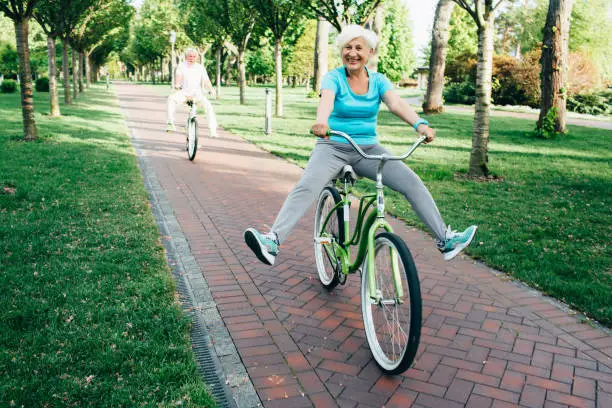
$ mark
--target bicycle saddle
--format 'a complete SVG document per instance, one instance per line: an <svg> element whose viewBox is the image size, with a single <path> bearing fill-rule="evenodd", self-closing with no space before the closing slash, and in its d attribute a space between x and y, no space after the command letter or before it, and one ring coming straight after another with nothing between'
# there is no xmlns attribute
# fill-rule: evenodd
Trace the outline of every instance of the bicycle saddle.
<svg viewBox="0 0 612 408"><path fill-rule="evenodd" d="M353 166L346 164L341 170L333 179L336 180L345 180L351 183L353 183L359 179L360 178L355 172L352 167Z"/></svg>

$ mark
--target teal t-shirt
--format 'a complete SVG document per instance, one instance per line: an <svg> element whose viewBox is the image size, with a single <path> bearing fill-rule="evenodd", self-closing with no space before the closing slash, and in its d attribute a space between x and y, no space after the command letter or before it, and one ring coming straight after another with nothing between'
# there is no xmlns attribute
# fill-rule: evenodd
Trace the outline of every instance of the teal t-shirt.
<svg viewBox="0 0 612 408"><path fill-rule="evenodd" d="M329 127L333 130L344 132L353 138L360 145L374 144L378 143L376 130L377 124L377 116L382 98L386 92L392 88L391 82L382 74L368 70L369 78L369 85L368 92L362 95L356 94L351 90L347 80L345 67L341 67L328 72L323 78L321 89L327 89L333 91L335 95L334 107L328 121ZM330 139L337 142L348 143L344 138L333 135Z"/></svg>

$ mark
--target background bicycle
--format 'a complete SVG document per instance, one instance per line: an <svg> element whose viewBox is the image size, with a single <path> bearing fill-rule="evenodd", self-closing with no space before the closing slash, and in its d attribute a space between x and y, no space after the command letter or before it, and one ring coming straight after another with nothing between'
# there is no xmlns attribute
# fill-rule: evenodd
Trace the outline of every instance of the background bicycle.
<svg viewBox="0 0 612 408"><path fill-rule="evenodd" d="M198 142L198 137L197 133L198 129L197 114L197 104L192 98L188 98L185 102L189 109L189 113L187 118L185 127L186 141L186 149L189 161L194 161L197 152Z"/></svg>

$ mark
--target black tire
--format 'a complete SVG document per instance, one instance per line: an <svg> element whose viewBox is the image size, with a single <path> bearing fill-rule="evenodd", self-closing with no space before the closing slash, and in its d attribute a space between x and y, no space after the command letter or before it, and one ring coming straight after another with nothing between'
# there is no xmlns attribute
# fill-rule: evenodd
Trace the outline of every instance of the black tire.
<svg viewBox="0 0 612 408"><path fill-rule="evenodd" d="M385 373L393 375L402 373L408 369L414 361L420 341L420 337L422 318L422 303L419 280L415 264L409 250L401 238L392 233L382 232L375 237L375 246L376 288L382 295L383 302L370 301L369 293L368 270L368 258L364 262L361 291L362 303L362 313L367 340L374 358L376 362ZM401 303L397 301L396 291L391 268L393 250L397 253L404 296Z"/></svg>
<svg viewBox="0 0 612 408"><path fill-rule="evenodd" d="M197 119L193 118L188 121L187 136L187 152L189 160L192 161L194 160L197 152L198 141L197 130L198 125L196 120Z"/></svg>
<svg viewBox="0 0 612 408"><path fill-rule="evenodd" d="M314 245L316 264L319 277L322 284L327 290L331 290L339 284L339 274L342 273L340 265L334 261L333 250L332 246L319 243L315 240ZM336 188L328 186L320 194L317 202L314 226L314 237L315 239L321 236L321 227L327 216L332 208L342 200ZM332 216L326 226L325 232L327 236L332 237L338 242L343 243L344 239L343 217L344 211L341 205Z"/></svg>

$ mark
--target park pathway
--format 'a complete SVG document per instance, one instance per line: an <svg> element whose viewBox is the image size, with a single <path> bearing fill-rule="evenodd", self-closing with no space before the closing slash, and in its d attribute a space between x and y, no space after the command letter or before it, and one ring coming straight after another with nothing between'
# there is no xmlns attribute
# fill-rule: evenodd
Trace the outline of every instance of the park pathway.
<svg viewBox="0 0 612 408"><path fill-rule="evenodd" d="M383 376L370 356L361 321L358 278L350 275L347 284L328 294L317 281L312 245L312 211L300 222L272 268L259 263L243 242L244 228L269 224L302 170L221 129L218 139L203 138L195 162L187 161L182 133L165 134L165 99L147 87L118 83L115 88L138 152L146 163L145 178L155 177L168 203L165 216L176 219L194 261L186 275L196 296L197 310L207 322L210 338L237 407L437 407L612 407L612 337L609 331L581 322L578 316L537 293L464 256L446 264L434 248L432 237L392 219L392 225L413 251L421 279L424 319L421 344L416 365L401 376Z"/></svg>

